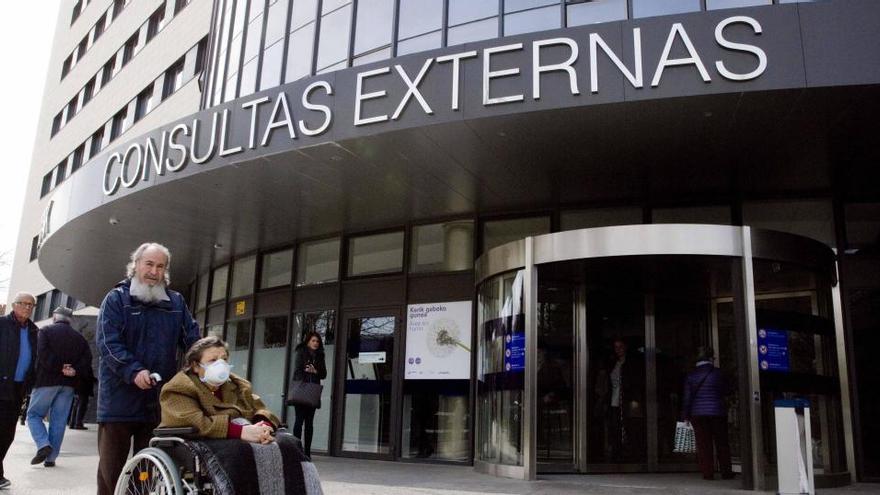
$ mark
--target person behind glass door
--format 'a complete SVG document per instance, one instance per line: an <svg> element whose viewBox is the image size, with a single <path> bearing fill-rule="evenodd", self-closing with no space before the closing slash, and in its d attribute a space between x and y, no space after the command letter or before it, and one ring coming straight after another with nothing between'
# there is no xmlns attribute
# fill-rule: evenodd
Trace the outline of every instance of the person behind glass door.
<svg viewBox="0 0 880 495"><path fill-rule="evenodd" d="M629 353L627 343L621 338L615 338L612 342L613 354L608 365L607 384L608 395L607 400L610 460L614 462L631 461L640 456L639 450L640 440L644 438L643 423L645 406L644 401L644 388L645 372L644 363L640 356Z"/></svg>
<svg viewBox="0 0 880 495"><path fill-rule="evenodd" d="M731 479L734 475L731 468L730 450L728 437L727 410L724 403L724 396L727 391L721 371L713 365L714 352L711 347L699 347L695 369L688 374L684 383L682 418L692 424L695 436L699 466L704 479L713 479L714 464L713 445L717 455L723 479Z"/></svg>
<svg viewBox="0 0 880 495"><path fill-rule="evenodd" d="M319 384L327 375L323 343L320 334L310 330L295 349L295 356L293 380ZM317 408L299 405L295 405L295 420L293 430L294 435L302 440L305 453L309 458L311 454L311 445L313 434L313 423L316 409L321 407L320 401Z"/></svg>

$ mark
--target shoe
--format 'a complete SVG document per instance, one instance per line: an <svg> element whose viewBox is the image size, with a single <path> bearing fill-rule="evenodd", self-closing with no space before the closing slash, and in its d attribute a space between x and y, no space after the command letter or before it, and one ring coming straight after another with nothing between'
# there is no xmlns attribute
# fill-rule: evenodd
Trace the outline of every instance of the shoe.
<svg viewBox="0 0 880 495"><path fill-rule="evenodd" d="M48 460L44 462L44 467L51 468L51 467L55 467L56 464L55 461L48 461Z"/></svg>
<svg viewBox="0 0 880 495"><path fill-rule="evenodd" d="M0 477L0 489L7 488L11 485L11 481L9 480L4 477Z"/></svg>
<svg viewBox="0 0 880 495"><path fill-rule="evenodd" d="M30 463L31 465L35 465L44 462L47 458L52 452L52 447L47 445L39 449L36 454L32 459Z"/></svg>

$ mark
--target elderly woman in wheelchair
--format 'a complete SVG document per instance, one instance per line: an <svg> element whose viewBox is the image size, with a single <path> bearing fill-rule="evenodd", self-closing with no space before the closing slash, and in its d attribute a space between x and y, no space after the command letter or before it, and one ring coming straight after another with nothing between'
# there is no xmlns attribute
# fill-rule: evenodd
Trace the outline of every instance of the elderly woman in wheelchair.
<svg viewBox="0 0 880 495"><path fill-rule="evenodd" d="M206 337L196 342L185 355L183 369L162 388L160 399L162 421L147 449L140 451L128 461L117 484L116 493L208 494L220 495L229 493L263 495L299 493L312 495L322 493L315 467L303 453L299 440L279 429L280 421L253 392L251 383L229 372L227 344L217 337Z"/></svg>

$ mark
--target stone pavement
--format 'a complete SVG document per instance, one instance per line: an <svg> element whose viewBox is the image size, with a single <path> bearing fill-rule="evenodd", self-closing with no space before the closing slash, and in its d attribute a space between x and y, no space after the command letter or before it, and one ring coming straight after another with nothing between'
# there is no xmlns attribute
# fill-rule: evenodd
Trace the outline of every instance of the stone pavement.
<svg viewBox="0 0 880 495"><path fill-rule="evenodd" d="M506 495L556 494L665 495L718 495L755 493L737 489L738 481L705 481L695 474L597 475L559 475L543 476L533 483L492 477L475 473L471 467L374 461L316 456L315 460L326 495L475 495L479 494ZM5 471L12 484L5 492L11 495L90 495L96 492L95 476L98 459L96 449L96 425L88 425L88 431L68 430L56 467L30 466L29 462L36 449L25 426L18 426L15 440L4 462ZM819 491L823 495L880 493L880 484L860 484L844 488Z"/></svg>

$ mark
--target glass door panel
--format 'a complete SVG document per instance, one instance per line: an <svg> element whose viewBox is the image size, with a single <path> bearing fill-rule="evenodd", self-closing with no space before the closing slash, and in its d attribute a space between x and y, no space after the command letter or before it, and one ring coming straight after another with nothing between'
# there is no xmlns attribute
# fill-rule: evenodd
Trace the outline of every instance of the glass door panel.
<svg viewBox="0 0 880 495"><path fill-rule="evenodd" d="M348 452L387 455L392 453L392 389L395 382L394 364L397 317L393 315L353 317L347 320L347 342L345 360L342 450Z"/></svg>

